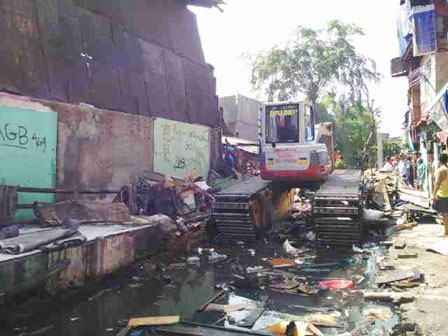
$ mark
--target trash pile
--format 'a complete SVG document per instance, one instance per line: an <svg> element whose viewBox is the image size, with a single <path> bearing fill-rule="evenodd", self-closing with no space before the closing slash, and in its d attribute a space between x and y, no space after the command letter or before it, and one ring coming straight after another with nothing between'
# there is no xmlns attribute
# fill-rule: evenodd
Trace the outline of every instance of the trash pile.
<svg viewBox="0 0 448 336"><path fill-rule="evenodd" d="M70 191L54 189L47 189L43 192L68 195L67 200L54 203L45 203L35 202L31 205L24 205L18 204L18 192L24 191L19 188L0 185L0 252L18 254L37 249L61 248L82 244L87 238L78 232L81 225L123 225L128 226L155 225L166 248L171 251L189 250L189 245L194 242L203 240L206 224L209 218L213 200L210 188L205 182L199 179L186 181L172 179L160 174L145 172L133 182L117 191L106 191L106 193L115 194L113 201L98 200L97 193L101 195L102 191ZM14 217L18 209L29 209L33 211L36 219L25 222L14 222ZM38 188L27 188L36 192L43 191ZM93 195L88 197L80 197L82 193Z"/></svg>
<svg viewBox="0 0 448 336"><path fill-rule="evenodd" d="M216 292L205 302L197 303L197 314L201 313L200 321L214 321L206 324L189 322L179 317L172 325L140 324L136 329L131 322L128 326L128 332L142 331L142 335L163 333L176 331L185 334L190 334L193 324L202 335L211 332L218 335L234 331L239 333L256 334L293 335L342 335L344 331L351 332L361 331L365 334L374 323L390 331L394 325L392 312L388 307L376 306L367 303L361 309L359 305L363 302L361 293L366 292L374 279L372 274L368 272L361 274L355 269L357 264L363 264L368 269L375 266L375 259L381 258L384 247L373 245L353 248L352 256L336 257L329 260L320 261L315 250L304 247L297 248L293 242L286 240L279 249L270 257L263 257L269 254L259 248L247 247L241 241L236 248L240 252L234 251L236 258L226 254L228 250L210 247L196 249L194 253L180 261L169 265L166 269L173 270L189 268L198 269L201 274L208 264L216 264L214 268L223 270L226 280L216 279L215 286ZM360 324L354 328L349 322L352 309L358 315L361 311ZM246 258L253 263L242 263L239 258Z"/></svg>
<svg viewBox="0 0 448 336"><path fill-rule="evenodd" d="M55 205L42 205L35 203L33 208L40 223L37 227L32 228L20 229L21 225L13 221L18 208L18 188L2 185L0 188L0 253L9 254L20 254L32 251L38 249L45 251L52 251L82 244L87 238L79 232L79 221L66 217L67 211L57 211ZM53 211L45 212L49 207L53 207ZM68 207L61 206L66 210ZM52 226L49 228L45 227Z"/></svg>
<svg viewBox="0 0 448 336"><path fill-rule="evenodd" d="M440 215L434 210L431 207L430 201L426 192L414 189L408 185L398 176L396 172L381 172L374 170L366 170L364 176L365 185L368 186L366 205L368 209L363 212L368 216L367 220L373 216L379 216L387 225L387 221L391 221L395 224L394 229L398 231L411 229L423 221L428 222L436 222L440 220ZM376 214L374 210L377 210Z"/></svg>
<svg viewBox="0 0 448 336"><path fill-rule="evenodd" d="M116 199L127 204L132 215L141 215L150 216L158 214L163 214L169 216L182 216L198 212L210 212L212 207L213 199L209 186L201 179L191 180L187 181L171 178L164 175L152 172L145 172L132 183L128 186L123 187Z"/></svg>
<svg viewBox="0 0 448 336"><path fill-rule="evenodd" d="M300 238L302 242L309 241L314 242L316 238L314 231L314 225L312 221L312 199L311 194L302 194L303 190L298 188L292 190L292 202L288 209L289 220L287 222L283 222L279 229L279 233L278 237L279 241L283 241L286 239L295 239ZM273 236L271 235L270 239L272 240Z"/></svg>

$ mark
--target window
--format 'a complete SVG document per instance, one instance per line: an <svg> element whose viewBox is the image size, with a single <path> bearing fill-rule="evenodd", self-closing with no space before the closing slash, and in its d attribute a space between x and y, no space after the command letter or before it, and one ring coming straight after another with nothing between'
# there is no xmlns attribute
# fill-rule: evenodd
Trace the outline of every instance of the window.
<svg viewBox="0 0 448 336"><path fill-rule="evenodd" d="M299 105L295 104L293 105L267 106L266 109L266 143L299 143Z"/></svg>
<svg viewBox="0 0 448 336"><path fill-rule="evenodd" d="M314 118L314 112L312 107L306 105L305 110L304 116L305 132L305 140L308 141L313 141L315 137Z"/></svg>

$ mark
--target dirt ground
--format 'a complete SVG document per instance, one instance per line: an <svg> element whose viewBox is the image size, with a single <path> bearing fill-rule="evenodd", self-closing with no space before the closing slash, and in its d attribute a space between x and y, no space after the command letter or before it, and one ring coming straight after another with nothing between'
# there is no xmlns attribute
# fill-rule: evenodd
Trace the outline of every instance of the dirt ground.
<svg viewBox="0 0 448 336"><path fill-rule="evenodd" d="M405 290L410 293L416 298L412 303L401 304L403 322L414 323L418 324L423 335L448 335L448 256L443 255L428 251L426 250L437 245L435 244L446 244L448 247L448 238L442 238L444 231L442 225L432 224L424 224L416 227L411 230L401 231L395 234L393 238L394 244L399 241L403 241L407 244L404 250L396 249L394 245L389 249L390 263L395 266L411 266L419 268L424 277L424 282L418 287ZM417 253L417 258L402 259L397 256L404 252L413 252Z"/></svg>

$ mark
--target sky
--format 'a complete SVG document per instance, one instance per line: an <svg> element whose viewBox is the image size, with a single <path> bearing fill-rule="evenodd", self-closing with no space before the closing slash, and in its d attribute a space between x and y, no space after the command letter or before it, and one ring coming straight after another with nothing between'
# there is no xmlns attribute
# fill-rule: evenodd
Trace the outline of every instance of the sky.
<svg viewBox="0 0 448 336"><path fill-rule="evenodd" d="M191 8L196 14L206 61L215 67L215 75L217 79L217 92L219 96L239 94L262 100L264 96L252 91L250 83L250 66L241 55L268 49L289 40L298 25L317 29L326 27L327 22L337 19L346 23L354 23L364 29L365 36L354 42L359 51L374 60L383 76L379 85L370 85L370 91L376 107L382 109L381 131L392 136L402 135L402 125L407 107L407 78L390 78L390 60L398 55L398 43L396 29L396 15L399 4L399 0L239 0L226 0L227 5L222 6L224 13L217 9Z"/></svg>

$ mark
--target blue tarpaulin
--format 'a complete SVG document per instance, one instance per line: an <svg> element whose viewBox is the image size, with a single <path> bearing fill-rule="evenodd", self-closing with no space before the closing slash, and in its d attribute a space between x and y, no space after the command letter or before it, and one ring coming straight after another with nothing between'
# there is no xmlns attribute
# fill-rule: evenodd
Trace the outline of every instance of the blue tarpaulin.
<svg viewBox="0 0 448 336"><path fill-rule="evenodd" d="M437 31L436 14L434 5L429 5L423 6L412 7L411 18L413 29L413 48L414 56L421 56L433 53L437 51Z"/></svg>
<svg viewBox="0 0 448 336"><path fill-rule="evenodd" d="M398 34L400 57L404 54L407 48L412 39L412 31L410 19L411 9L408 1L406 3L400 6L397 17L397 24Z"/></svg>

